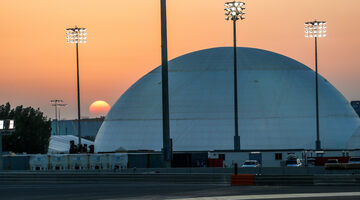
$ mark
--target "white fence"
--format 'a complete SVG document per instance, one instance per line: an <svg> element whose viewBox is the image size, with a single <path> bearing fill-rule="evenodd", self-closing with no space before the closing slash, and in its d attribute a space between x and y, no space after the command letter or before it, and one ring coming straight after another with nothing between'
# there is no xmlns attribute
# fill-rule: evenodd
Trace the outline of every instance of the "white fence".
<svg viewBox="0 0 360 200"><path fill-rule="evenodd" d="M128 157L126 153L116 153L112 154L53 154L43 155L39 154L29 155L29 164L30 170L34 171L55 170L53 171L76 170L118 170L127 168L128 161Z"/></svg>

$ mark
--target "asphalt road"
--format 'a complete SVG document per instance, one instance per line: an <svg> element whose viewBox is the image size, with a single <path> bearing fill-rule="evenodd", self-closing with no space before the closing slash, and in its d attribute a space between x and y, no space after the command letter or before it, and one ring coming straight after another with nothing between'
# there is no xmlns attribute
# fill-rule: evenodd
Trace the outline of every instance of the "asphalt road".
<svg viewBox="0 0 360 200"><path fill-rule="evenodd" d="M9 184L3 183L0 186L0 200L6 200L19 199L23 200L42 199L60 200L74 199L78 200L89 199L103 199L107 200L124 199L177 199L181 200L190 199L222 199L226 200L245 199L307 199L311 200L320 199L336 200L334 199L355 200L360 199L360 186L246 186L232 187L225 185L194 184L146 183L106 183L96 182L83 184L74 182L65 184L45 183L28 184L18 183L13 183Z"/></svg>

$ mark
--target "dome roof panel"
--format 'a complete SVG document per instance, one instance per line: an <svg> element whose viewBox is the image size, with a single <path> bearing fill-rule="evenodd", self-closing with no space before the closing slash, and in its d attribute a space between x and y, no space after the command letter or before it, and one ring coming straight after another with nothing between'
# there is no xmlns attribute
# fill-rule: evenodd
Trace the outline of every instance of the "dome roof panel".
<svg viewBox="0 0 360 200"><path fill-rule="evenodd" d="M247 48L238 48L238 95L239 117L239 131L242 149L291 149L314 148L316 132L315 125L315 87L314 72L304 65L288 57L275 53L259 49ZM233 146L234 127L233 80L233 48L226 47L203 50L187 54L169 61L170 134L173 141L175 150L231 150ZM130 150L141 149L158 150L162 148L162 125L161 71L160 66L143 77L127 90L113 106L100 129L95 142L96 151L111 151L120 147ZM347 141L360 125L358 117L344 97L327 81L319 75L320 136L324 148L339 149L345 148Z"/></svg>

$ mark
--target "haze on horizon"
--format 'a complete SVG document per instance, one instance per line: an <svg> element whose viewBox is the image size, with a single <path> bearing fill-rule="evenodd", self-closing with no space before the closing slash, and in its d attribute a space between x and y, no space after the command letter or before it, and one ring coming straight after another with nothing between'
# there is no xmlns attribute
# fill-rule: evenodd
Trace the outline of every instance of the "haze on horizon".
<svg viewBox="0 0 360 200"><path fill-rule="evenodd" d="M73 44L66 44L65 29L77 25L88 29L88 43L79 45L82 116L90 116L88 108L96 100L104 100L111 105L137 80L161 64L160 33L160 0L121 1L117 0L76 0L49 1L45 0L2 0L0 10L0 66L2 74L0 81L1 88L0 105L10 101L12 106L23 105L41 109L47 116L53 118L54 110L50 103L50 99L62 99L68 106L61 110L62 118L72 119L76 117L76 69L75 48ZM337 1L333 0L304 0L300 1L278 0L246 0L246 19L237 23L238 46L253 47L273 51L292 58L314 69L314 41L304 37L304 21L316 20L327 20L328 30L327 37L319 39L319 73L332 83L348 100L359 100L360 70L358 58L360 43L359 33L360 27L360 12L358 12L360 1L356 0ZM167 0L168 12L168 47L169 59L197 50L215 47L232 45L232 23L224 20L224 0Z"/></svg>

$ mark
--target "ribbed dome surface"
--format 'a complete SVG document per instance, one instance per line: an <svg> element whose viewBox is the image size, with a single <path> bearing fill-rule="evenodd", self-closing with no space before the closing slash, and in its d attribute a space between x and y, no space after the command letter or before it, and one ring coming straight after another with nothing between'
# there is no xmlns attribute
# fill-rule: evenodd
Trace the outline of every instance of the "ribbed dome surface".
<svg viewBox="0 0 360 200"><path fill-rule="evenodd" d="M313 149L315 145L316 130L315 121L315 88L314 71L302 64L285 56L264 50L251 48L238 48L238 83L239 131L242 149ZM233 150L234 123L233 86L233 50L230 46L203 50L184 55L169 61L170 127L170 132L173 142L174 150ZM146 149L151 150L162 150L161 67L158 67L143 77L127 90L112 107L100 129L96 138L95 147L97 152L113 151L120 148L128 150ZM323 149L344 149L349 139L355 132L359 132L360 121L358 117L347 101L328 81L320 76L319 85L320 135Z"/></svg>

